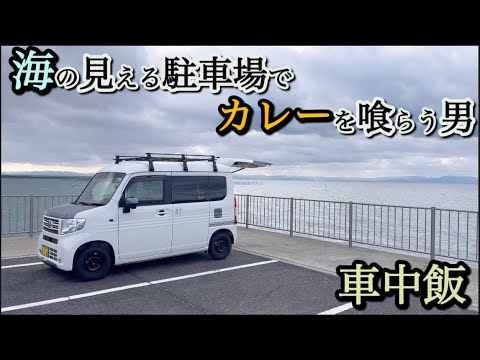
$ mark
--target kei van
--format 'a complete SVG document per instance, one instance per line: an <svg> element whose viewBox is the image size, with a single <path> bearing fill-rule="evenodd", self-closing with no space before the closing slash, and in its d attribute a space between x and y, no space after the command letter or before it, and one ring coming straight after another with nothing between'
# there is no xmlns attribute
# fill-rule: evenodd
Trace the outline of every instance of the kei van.
<svg viewBox="0 0 480 360"><path fill-rule="evenodd" d="M43 228L38 240L38 255L44 263L64 271L72 271L84 280L95 280L106 276L113 266L203 251L207 251L213 259L223 259L228 256L237 237L236 201L234 195L232 172L247 168L266 166L271 164L249 160L225 160L214 156L146 153L146 156L116 156L114 164L103 168L95 174L77 199L73 202L46 210L43 217Z"/></svg>

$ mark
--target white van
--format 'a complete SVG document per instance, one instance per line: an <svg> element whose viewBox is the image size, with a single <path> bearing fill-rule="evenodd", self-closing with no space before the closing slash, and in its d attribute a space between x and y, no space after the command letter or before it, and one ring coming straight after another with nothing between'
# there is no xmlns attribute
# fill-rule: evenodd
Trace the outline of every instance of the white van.
<svg viewBox="0 0 480 360"><path fill-rule="evenodd" d="M217 156L147 153L146 156L116 156L114 164L101 169L93 177L75 202L46 210L43 219L43 230L38 239L39 257L44 263L65 271L73 271L84 280L97 280L107 275L112 266L202 251L207 251L215 259L227 258L237 235L236 222L236 202L233 189L232 170L271 165L267 163L248 160L227 160L227 164L220 164Z"/></svg>

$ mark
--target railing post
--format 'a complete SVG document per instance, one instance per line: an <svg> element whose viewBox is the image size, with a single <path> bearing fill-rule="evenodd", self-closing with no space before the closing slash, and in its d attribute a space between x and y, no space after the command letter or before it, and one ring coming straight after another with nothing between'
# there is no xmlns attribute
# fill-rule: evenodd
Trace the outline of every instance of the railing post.
<svg viewBox="0 0 480 360"><path fill-rule="evenodd" d="M430 249L431 247L430 254L431 260L434 260L435 258L435 217L436 211L435 207L432 207L431 210L431 240Z"/></svg>
<svg viewBox="0 0 480 360"><path fill-rule="evenodd" d="M476 234L477 241L476 246L476 254L475 259L476 257L477 262L479 262L479 256L478 258L479 250L479 246L480 242L479 238L480 230L480 221L479 214L480 214L477 210L477 217ZM468 251L467 253L467 260L468 258ZM467 245L468 243L468 238L467 240Z"/></svg>
<svg viewBox="0 0 480 360"><path fill-rule="evenodd" d="M246 195L246 229L248 229L249 221L249 200L250 196L248 195Z"/></svg>
<svg viewBox="0 0 480 360"><path fill-rule="evenodd" d="M293 214L293 201L294 201L293 197L291 198L290 199L290 230L289 235L292 236L293 236L293 221L294 219Z"/></svg>
<svg viewBox="0 0 480 360"><path fill-rule="evenodd" d="M349 247L352 247L352 243L353 239L352 240L353 220L353 204L351 200L349 203Z"/></svg>
<svg viewBox="0 0 480 360"><path fill-rule="evenodd" d="M34 209L34 195L31 194L30 197L30 212L29 216L30 220L29 229L31 239L33 236L33 229L34 213L33 215Z"/></svg>

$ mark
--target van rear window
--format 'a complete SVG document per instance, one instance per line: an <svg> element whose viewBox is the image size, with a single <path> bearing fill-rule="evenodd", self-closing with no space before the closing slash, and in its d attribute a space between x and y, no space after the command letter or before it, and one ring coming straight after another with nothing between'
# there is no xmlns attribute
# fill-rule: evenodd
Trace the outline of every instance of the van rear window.
<svg viewBox="0 0 480 360"><path fill-rule="evenodd" d="M197 202L208 201L208 176L172 176L172 203L180 203Z"/></svg>
<svg viewBox="0 0 480 360"><path fill-rule="evenodd" d="M210 201L216 201L223 200L226 196L227 192L226 179L224 176L209 176L209 185Z"/></svg>
<svg viewBox="0 0 480 360"><path fill-rule="evenodd" d="M172 176L172 203L178 203L199 202L206 201L216 201L224 199L227 193L226 180L225 176Z"/></svg>

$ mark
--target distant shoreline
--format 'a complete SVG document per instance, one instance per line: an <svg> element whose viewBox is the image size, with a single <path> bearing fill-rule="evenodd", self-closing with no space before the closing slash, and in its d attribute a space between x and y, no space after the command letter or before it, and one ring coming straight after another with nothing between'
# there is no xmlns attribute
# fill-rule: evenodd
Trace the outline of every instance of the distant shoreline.
<svg viewBox="0 0 480 360"><path fill-rule="evenodd" d="M60 175L1 175L2 178L27 178L25 179L32 178L37 178L58 179L76 179L81 180L90 179L93 175L92 176L84 175L74 175L72 176L68 175L64 176Z"/></svg>
<svg viewBox="0 0 480 360"><path fill-rule="evenodd" d="M455 182L433 181L421 181L399 180L371 180L367 179L363 180L355 179L295 179L280 179L276 178L270 179L261 178L257 179L251 178L247 179L239 178L233 178L233 181L255 181L259 182L266 181L297 181L320 182L336 182L355 183L386 184L435 184L458 185L474 185L478 186L478 181L477 183L465 182Z"/></svg>
<svg viewBox="0 0 480 360"><path fill-rule="evenodd" d="M463 180L462 177L451 177L427 178L423 177L413 178L359 178L319 178L303 177L305 178L295 177L290 178L288 177L274 176L270 177L266 176L234 176L232 180L237 181L292 181L345 182L381 183L419 184L455 184L478 185L478 178L472 181L472 177L465 177ZM2 174L0 178L27 179L53 179L88 180L92 178L94 174L90 175L48 175L34 174L30 175L26 174Z"/></svg>

